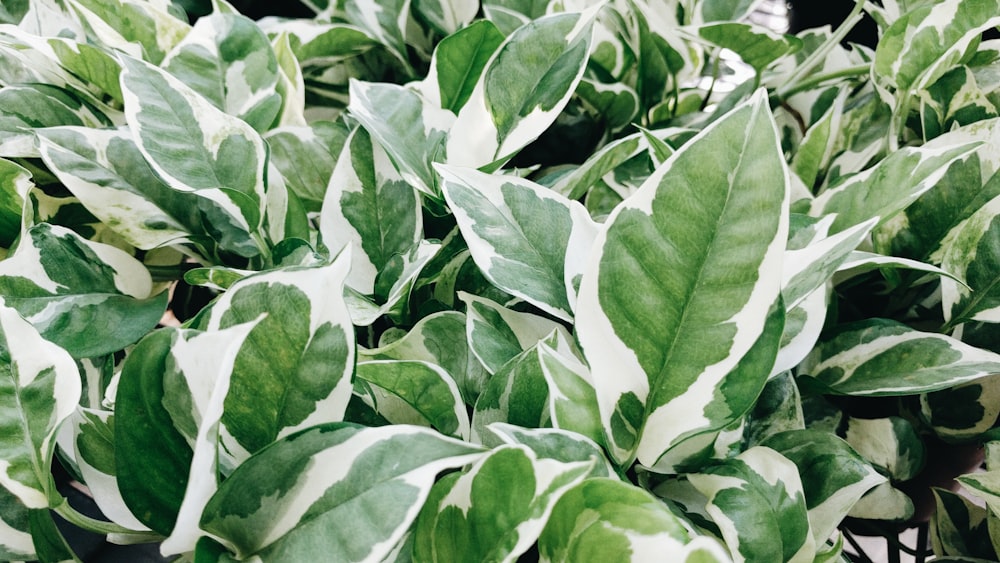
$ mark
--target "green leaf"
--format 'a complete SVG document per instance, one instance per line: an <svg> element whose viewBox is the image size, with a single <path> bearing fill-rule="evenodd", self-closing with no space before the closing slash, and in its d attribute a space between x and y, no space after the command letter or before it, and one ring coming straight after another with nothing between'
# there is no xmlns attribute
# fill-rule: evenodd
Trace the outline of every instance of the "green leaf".
<svg viewBox="0 0 1000 563"><path fill-rule="evenodd" d="M743 414L739 405L749 406L766 380L748 373L746 381L759 381L756 389L727 389L727 374L738 365L765 331L768 312L779 298L780 272L788 226L788 174L778 146L776 129L761 93L681 147L633 196L615 210L600 232L581 284L576 329L591 369L612 456L623 462L638 454L640 462L650 465L679 440L700 431L721 427ZM769 372L774 358L760 357Z"/></svg>
<svg viewBox="0 0 1000 563"><path fill-rule="evenodd" d="M222 483L201 517L201 527L227 543L240 559L256 554L263 560L332 560L343 561L382 560L410 527L439 472L473 462L482 455L481 448L442 436L426 428L398 425L371 429L345 423L320 424L288 436L250 458ZM345 527L344 522L365 523Z"/></svg>
<svg viewBox="0 0 1000 563"><path fill-rule="evenodd" d="M1000 372L1000 356L986 350L970 346L948 336L915 330L897 322L881 319L871 319L841 326L837 333L820 342L799 367L800 373L814 378L834 393L851 395L878 396L907 395L943 389Z"/></svg>
<svg viewBox="0 0 1000 563"><path fill-rule="evenodd" d="M556 460L562 462L588 462L596 460L590 474L595 477L611 477L616 475L616 469L607 458L601 445L587 437L572 431L555 428L524 428L499 422L488 425L480 437L484 440L484 445L499 446L503 444L527 446L540 458Z"/></svg>
<svg viewBox="0 0 1000 563"><path fill-rule="evenodd" d="M414 558L423 561L513 561L533 544L541 533L556 501L568 490L586 477L594 463L564 463L549 459L540 459L530 450L521 446L502 446L479 460L466 471L445 476L435 484L417 520L415 530Z"/></svg>
<svg viewBox="0 0 1000 563"><path fill-rule="evenodd" d="M802 484L796 466L789 460L773 449L758 446L744 452L738 456L688 476L690 483L709 500L706 509L720 529L727 545L736 559L751 561L811 562L815 554L816 544L811 534Z"/></svg>
<svg viewBox="0 0 1000 563"><path fill-rule="evenodd" d="M820 119L810 125L799 144L790 163L791 170L800 178L807 188L813 188L830 163L841 126L841 122L848 93L847 88L842 88L838 93L836 98Z"/></svg>
<svg viewBox="0 0 1000 563"><path fill-rule="evenodd" d="M301 199L308 211L319 211L336 163L349 134L347 127L341 122L329 122L321 121L312 123L307 126L281 127L268 132L265 138L270 148L271 163L275 165L284 178L289 190Z"/></svg>
<svg viewBox="0 0 1000 563"><path fill-rule="evenodd" d="M10 86L0 88L0 156L33 158L39 156L32 129L64 125L98 127L108 125L107 118L102 115L98 116L88 105L83 104L77 96L62 88L45 84L31 84L33 85Z"/></svg>
<svg viewBox="0 0 1000 563"><path fill-rule="evenodd" d="M914 478L923 468L925 461L925 451L923 441L912 424L905 419L898 417L871 419L862 419L849 417L845 436L846 440L860 455L887 474L895 481L904 481Z"/></svg>
<svg viewBox="0 0 1000 563"><path fill-rule="evenodd" d="M769 437L786 432L804 429L805 425L801 395L792 372L786 371L773 376L765 386L752 411L747 416L747 445L760 445Z"/></svg>
<svg viewBox="0 0 1000 563"><path fill-rule="evenodd" d="M197 20L190 33L167 54L162 64L162 68L210 101L226 114L240 118L261 133L270 128L281 108L281 97L276 90L279 78L278 61L267 37L252 20L237 14L216 13Z"/></svg>
<svg viewBox="0 0 1000 563"><path fill-rule="evenodd" d="M528 180L485 174L474 170L439 166L438 170L444 180L442 189L475 261L486 278L499 288L534 305L556 317L568 321L572 320L576 299L574 281L580 274L598 229L584 207Z"/></svg>
<svg viewBox="0 0 1000 563"><path fill-rule="evenodd" d="M701 21L707 22L720 21L733 21L742 19L750 13L757 5L761 3L760 0L706 0L699 3L695 13L696 17L700 17Z"/></svg>
<svg viewBox="0 0 1000 563"><path fill-rule="evenodd" d="M852 256L852 252L865 241L877 222L874 218L826 237L826 232L837 218L828 215L815 226L822 231L801 248L787 249L782 267L782 295L789 310L798 305L827 283L833 275Z"/></svg>
<svg viewBox="0 0 1000 563"><path fill-rule="evenodd" d="M469 99L487 63L504 40L504 36L493 23L487 20L480 20L457 31L441 40L436 47L431 62L431 68L425 81L423 89L430 100L438 103L441 108L447 109L457 114ZM415 1L415 6L443 4L442 0Z"/></svg>
<svg viewBox="0 0 1000 563"><path fill-rule="evenodd" d="M422 240L423 224L418 192L398 175L387 155L380 145L374 143L363 128L356 128L347 139L330 178L320 216L320 229L325 246L336 252L345 247L351 247L352 264L346 283L353 289L367 296L376 293L376 279L386 271L399 256L404 256Z"/></svg>
<svg viewBox="0 0 1000 563"><path fill-rule="evenodd" d="M811 529L816 545L822 545L834 532L856 502L868 491L886 480L845 441L834 435L823 430L802 429L783 432L766 438L761 445L774 449L795 464L801 477Z"/></svg>
<svg viewBox="0 0 1000 563"><path fill-rule="evenodd" d="M518 312L501 306L490 300L462 292L458 295L466 305L466 334L471 351L489 373L496 373L503 365L523 351L529 349L556 330L566 333L564 327L558 323L547 318L529 313Z"/></svg>
<svg viewBox="0 0 1000 563"><path fill-rule="evenodd" d="M539 539L539 552L543 560L584 562L637 561L648 558L675 561L728 561L728 556L714 543L693 539L682 523L661 501L642 489L614 479L587 479L564 494L557 503ZM707 551L699 558L693 557L696 550Z"/></svg>
<svg viewBox="0 0 1000 563"><path fill-rule="evenodd" d="M167 9L170 4L166 2L153 2L134 0L68 0L68 3L90 29L90 35L95 39L95 43L122 50L130 56L144 59L155 65L160 64L166 54L192 29L186 22L179 19Z"/></svg>
<svg viewBox="0 0 1000 563"><path fill-rule="evenodd" d="M121 65L108 49L99 46L56 37L47 38L48 43L61 66L86 82L98 87L103 92L110 96L119 103L123 101L119 80Z"/></svg>
<svg viewBox="0 0 1000 563"><path fill-rule="evenodd" d="M638 96L632 88L623 84L606 84L585 78L577 85L576 94L584 101L585 105L601 122L609 131L614 132L623 129L632 123L639 111L639 101Z"/></svg>
<svg viewBox="0 0 1000 563"><path fill-rule="evenodd" d="M14 495L28 509L41 509L57 505L60 499L50 472L56 433L61 423L73 413L81 395L81 383L76 364L66 351L45 339L13 309L0 300L0 406L0 485Z"/></svg>
<svg viewBox="0 0 1000 563"><path fill-rule="evenodd" d="M4 487L0 487L0 539L0 559L11 561L27 561L37 559L29 525L29 509L24 506L16 496Z"/></svg>
<svg viewBox="0 0 1000 563"><path fill-rule="evenodd" d="M442 42L455 35L459 34L462 30L479 24L479 22L469 25L476 16L479 9L479 2L472 0L414 0L412 4L414 13L440 34L446 36Z"/></svg>
<svg viewBox="0 0 1000 563"><path fill-rule="evenodd" d="M469 414L453 378L440 367L428 362L408 360L377 360L358 363L355 377L377 387L380 392L373 391L376 412L394 424L412 423L430 425L443 434L466 440L470 438Z"/></svg>
<svg viewBox="0 0 1000 563"><path fill-rule="evenodd" d="M1000 414L1000 377L990 376L969 383L922 395L920 399L921 414L938 436L948 441L964 441L975 440L978 436L992 428Z"/></svg>
<svg viewBox="0 0 1000 563"><path fill-rule="evenodd" d="M765 27L749 24L725 22L697 27L697 36L718 47L732 50L747 64L759 73L778 60L801 49L803 45L802 41L794 36L776 33Z"/></svg>
<svg viewBox="0 0 1000 563"><path fill-rule="evenodd" d="M31 510L29 514L30 529L36 553L40 561L54 561L63 562L70 561L76 563L80 561L56 525L51 510Z"/></svg>
<svg viewBox="0 0 1000 563"><path fill-rule="evenodd" d="M405 315L408 307L410 294L425 265L434 257L440 248L440 244L421 240L418 245L412 248L407 253L391 257L388 267L384 269L376 279L375 288L376 295L372 298L361 294L349 286L345 287L345 298L354 324L360 326L369 326L385 314L399 322L400 318Z"/></svg>
<svg viewBox="0 0 1000 563"><path fill-rule="evenodd" d="M200 327L212 331L239 325L266 315L250 333L236 357L222 422L241 447L251 454L282 436L310 425L341 420L351 393L351 382L355 361L353 326L346 305L340 297L350 258L344 253L333 264L310 268L293 268L262 273L242 279L221 296L202 317Z"/></svg>
<svg viewBox="0 0 1000 563"><path fill-rule="evenodd" d="M109 245L88 241L66 228L40 222L25 233L16 251L0 264L0 291L9 306L14 307L48 339L60 345L76 358L94 357L116 352L135 342L157 325L166 307L167 292L152 297L153 284L150 275L142 264L122 251Z"/></svg>
<svg viewBox="0 0 1000 563"><path fill-rule="evenodd" d="M33 185L30 172L17 164L5 159L0 159L0 247L8 249L20 234L22 211L27 194Z"/></svg>
<svg viewBox="0 0 1000 563"><path fill-rule="evenodd" d="M589 53L592 21L596 14L595 8L581 14L560 13L541 17L519 28L506 38L490 60L466 103L459 112L447 140L448 164L478 168L505 161L548 128L567 104L583 74Z"/></svg>
<svg viewBox="0 0 1000 563"><path fill-rule="evenodd" d="M931 488L935 501L935 510L930 522L930 536L935 555L944 556L961 556L974 557L986 560L994 560L996 556L990 537L987 520L988 509L973 503L968 499L956 493L940 488Z"/></svg>
<svg viewBox="0 0 1000 563"><path fill-rule="evenodd" d="M397 85L381 83L370 83L352 80L350 84L350 103L347 109L367 130L373 140L385 149L404 180L423 193L439 199L436 176L431 166L432 162L444 162L448 132L456 118L451 112L438 108L415 91Z"/></svg>

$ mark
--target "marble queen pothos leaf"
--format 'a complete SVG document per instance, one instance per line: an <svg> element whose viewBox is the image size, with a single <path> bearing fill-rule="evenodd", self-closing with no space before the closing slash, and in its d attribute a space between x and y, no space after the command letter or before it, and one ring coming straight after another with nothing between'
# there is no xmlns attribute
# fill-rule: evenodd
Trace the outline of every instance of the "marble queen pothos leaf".
<svg viewBox="0 0 1000 563"><path fill-rule="evenodd" d="M16 309L41 332L44 337L58 344L77 358L93 357L115 352L136 341L156 326L166 307L168 294L150 295L153 288L151 276L142 264L126 253L109 245L89 241L64 227L40 223L25 232L15 252L0 264L0 295L4 295L7 305Z"/></svg>
<svg viewBox="0 0 1000 563"><path fill-rule="evenodd" d="M50 472L55 445L55 434L61 422L73 414L81 393L81 381L76 364L66 351L43 338L35 328L0 299L0 486L10 492L25 506L32 509L46 508L58 503L59 496ZM0 531L6 525L0 521ZM8 543L1 539L0 546Z"/></svg>
<svg viewBox="0 0 1000 563"><path fill-rule="evenodd" d="M367 428L348 423L324 423L287 436L258 453L234 471L207 505L200 526L227 544L241 560L255 554L265 561L381 561L407 531L430 493L438 472L472 463L483 455L480 447L447 437L427 428L403 425Z"/></svg>
<svg viewBox="0 0 1000 563"><path fill-rule="evenodd" d="M652 466L668 449L695 433L721 428L745 413L763 386L775 357L756 360L764 364L751 371L755 389L741 388L735 397L727 385L727 374L737 367L764 332L768 312L779 299L782 260L788 229L788 172L778 144L777 130L761 92L688 142L654 173L633 196L616 208L599 233L580 287L576 328L592 373L611 454L620 462L638 457L641 463Z"/></svg>

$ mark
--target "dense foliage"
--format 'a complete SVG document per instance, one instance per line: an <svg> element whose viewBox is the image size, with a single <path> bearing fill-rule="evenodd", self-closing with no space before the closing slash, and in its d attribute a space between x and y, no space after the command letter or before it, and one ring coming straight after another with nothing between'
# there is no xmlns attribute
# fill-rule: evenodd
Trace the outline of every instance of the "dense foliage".
<svg viewBox="0 0 1000 563"><path fill-rule="evenodd" d="M222 0L195 14L167 0L14 0L0 7L0 326L0 560L76 560L54 524L53 513L118 543L153 541L183 561L622 561L841 561L845 520L891 528L930 516L935 553L995 560L1000 547L1000 452L995 445L1000 391L1000 43L980 36L1000 23L1000 0L860 1L844 25L784 36L749 22L753 0L314 0L310 17L250 19ZM109 522L87 519L66 503L52 480L56 463L87 486ZM881 34L876 49L840 44L865 8ZM973 462L935 481L926 477L958 448L973 451ZM957 495L952 476L978 467L981 444L987 469L958 478L967 491Z"/></svg>

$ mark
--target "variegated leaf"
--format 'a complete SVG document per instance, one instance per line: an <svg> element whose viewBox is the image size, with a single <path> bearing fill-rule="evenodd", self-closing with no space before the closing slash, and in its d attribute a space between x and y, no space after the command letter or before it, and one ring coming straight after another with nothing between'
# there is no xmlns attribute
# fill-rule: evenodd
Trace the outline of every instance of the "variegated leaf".
<svg viewBox="0 0 1000 563"><path fill-rule="evenodd" d="M888 475L895 481L904 481L914 478L923 468L925 461L925 450L923 442L913 425L905 419L898 417L871 419L848 417L845 440L863 457Z"/></svg>
<svg viewBox="0 0 1000 563"><path fill-rule="evenodd" d="M810 215L817 217L833 213L837 214L831 229L834 234L878 216L880 224L886 222L935 185L945 173L952 162L969 154L976 148L975 144L944 144L939 147L907 147L893 153L869 169L854 175L826 190L811 203Z"/></svg>
<svg viewBox="0 0 1000 563"><path fill-rule="evenodd" d="M786 249L782 275L782 293L786 307L790 309L798 305L808 297L826 284L837 270L851 257L851 253L865 240L878 221L876 217L826 237L825 232L835 220L835 216L827 216L818 224L825 227L822 233L803 247Z"/></svg>
<svg viewBox="0 0 1000 563"><path fill-rule="evenodd" d="M11 161L4 159L0 159L0 248L9 248L16 238L20 235L21 227L21 218L25 198L33 185L30 172L21 166Z"/></svg>
<svg viewBox="0 0 1000 563"><path fill-rule="evenodd" d="M345 423L320 424L285 437L245 462L223 483L206 508L201 520L204 529L224 541L240 559L255 555L264 560L294 560L381 561L404 535L428 496L438 472L471 463L482 456L482 449L424 428L400 425L369 429ZM346 522L365 522L364 526L342 525Z"/></svg>
<svg viewBox="0 0 1000 563"><path fill-rule="evenodd" d="M336 253L343 247L351 247L352 265L346 281L348 286L362 294L371 295L376 293L376 279L388 269L392 261L404 256L421 241L423 229L420 200L417 191L399 176L381 145L373 142L364 128L356 128L346 140L329 180L320 216L320 230L325 245ZM382 300L388 295L378 295Z"/></svg>
<svg viewBox="0 0 1000 563"><path fill-rule="evenodd" d="M454 114L435 106L417 92L403 87L385 83L370 83L352 80L350 86L350 103L347 109L368 131L372 139L384 148L391 158L403 179L423 193L436 198L440 197L435 173L432 168L432 162L445 162L448 132L455 120Z"/></svg>
<svg viewBox="0 0 1000 563"><path fill-rule="evenodd" d="M995 560L997 555L992 544L988 527L988 509L976 504L959 494L940 488L933 488L935 510L930 522L930 539L935 554L939 556L955 556L974 557L986 560Z"/></svg>
<svg viewBox="0 0 1000 563"><path fill-rule="evenodd" d="M8 306L15 308L48 339L58 344L77 358L93 357L116 352L139 339L155 326L166 308L168 294L150 295L154 288L149 273L142 264L126 253L109 245L88 241L66 228L40 222L25 233L15 252L0 264L0 291Z"/></svg>
<svg viewBox="0 0 1000 563"><path fill-rule="evenodd" d="M572 561L577 562L640 561L667 560L681 562L702 561L706 563L729 561L729 557L722 548L707 538L693 537L681 520L668 510L663 503L644 490L615 479L588 479L564 494L556 504L546 526L539 539L540 561Z"/></svg>
<svg viewBox="0 0 1000 563"><path fill-rule="evenodd" d="M768 312L779 298L780 273L788 226L788 173L777 142L777 132L762 94L758 94L685 144L634 195L617 208L602 228L581 284L576 329L593 375L610 450L617 461L630 461L637 452L640 462L651 466L664 452L684 438L698 432L720 428L745 413L767 378L749 367L740 381L756 388L730 389L727 377L767 332ZM775 359L762 350L754 355L755 367L769 373Z"/></svg>
<svg viewBox="0 0 1000 563"><path fill-rule="evenodd" d="M4 487L0 487L0 558L7 561L29 561L37 559L30 529L29 516L29 509L13 494Z"/></svg>
<svg viewBox="0 0 1000 563"><path fill-rule="evenodd" d="M893 486L887 481L876 486L867 493L853 506L848 514L849 517L870 520L878 520L900 522L911 519L914 514L914 507L913 502L908 495Z"/></svg>
<svg viewBox="0 0 1000 563"><path fill-rule="evenodd" d="M694 18L699 22L732 21L741 20L753 11L757 5L761 3L761 0L706 0L698 3Z"/></svg>
<svg viewBox="0 0 1000 563"><path fill-rule="evenodd" d="M386 267L375 280L375 297L370 297L362 294L350 287L346 286L344 295L353 323L359 326L368 326L384 315L398 319L405 315L409 302L410 293L424 267L438 252L440 244L423 240L404 254L398 254L391 257Z"/></svg>
<svg viewBox="0 0 1000 563"><path fill-rule="evenodd" d="M292 19L261 22L264 31L273 36L282 33L287 33L293 53L298 59L304 70L313 67L331 65L357 56L369 51L377 46L378 42L362 30L355 26L342 23L327 23L313 19L298 18Z"/></svg>
<svg viewBox="0 0 1000 563"><path fill-rule="evenodd" d="M477 168L494 167L504 162L548 128L567 104L585 70L590 48L592 20L597 15L595 8L581 14L564 13L545 16L524 25L508 36L492 57L466 103L458 113L447 140L447 163Z"/></svg>
<svg viewBox="0 0 1000 563"><path fill-rule="evenodd" d="M1000 413L1000 376L994 375L971 382L920 396L921 414L936 434L947 441L965 441L974 440L994 426Z"/></svg>
<svg viewBox="0 0 1000 563"><path fill-rule="evenodd" d="M374 410L392 424L406 423L432 426L443 434L466 440L470 439L470 426L469 415L456 383L449 374L440 367L429 362L409 360L373 360L359 363L356 370L356 378L373 386Z"/></svg>
<svg viewBox="0 0 1000 563"><path fill-rule="evenodd" d="M804 43L798 38L790 35L778 34L763 26L726 21L727 22L701 26L694 31L697 37L721 48L729 49L739 55L741 59L759 73L780 59L801 49Z"/></svg>
<svg viewBox="0 0 1000 563"><path fill-rule="evenodd" d="M216 214L212 218L212 226L223 233L222 246L249 258L260 252L259 243L252 239L261 228L266 201L265 172L267 168L266 145L259 135L245 122L218 109L205 98L166 72L141 61L124 57L121 81L125 103L125 112L137 145L153 170L175 190L192 192L207 200L205 205L212 207Z"/></svg>
<svg viewBox="0 0 1000 563"><path fill-rule="evenodd" d="M583 78L577 86L575 94L583 101L586 108L599 119L601 123L611 133L617 132L632 124L639 112L639 101L637 93L630 87L622 83L607 84L594 80Z"/></svg>
<svg viewBox="0 0 1000 563"><path fill-rule="evenodd" d="M32 129L65 125L76 126L101 127L112 125L106 117L97 113L88 105L83 103L78 96L65 89L46 84L27 84L0 88L0 156L11 157L37 158L39 154Z"/></svg>
<svg viewBox="0 0 1000 563"><path fill-rule="evenodd" d="M365 31L385 47L405 68L409 66L408 52L404 35L410 11L410 0L345 0L340 7L347 21Z"/></svg>
<svg viewBox="0 0 1000 563"><path fill-rule="evenodd" d="M252 20L237 14L216 13L197 20L193 28L166 56L161 65L163 69L189 86L226 114L240 118L260 133L270 129L281 107L281 97L276 91L279 78L278 61L267 37Z"/></svg>
<svg viewBox="0 0 1000 563"><path fill-rule="evenodd" d="M437 32L447 37L453 36L469 25L479 12L479 2L472 0L414 0L412 4L414 12L419 15Z"/></svg>
<svg viewBox="0 0 1000 563"><path fill-rule="evenodd" d="M222 422L242 449L252 453L283 436L314 424L341 420L351 393L351 382L355 361L353 326L345 303L340 297L351 258L345 253L330 265L308 268L293 268L267 272L245 278L234 285L202 315L199 327L213 331L251 321L263 314L267 315L252 330L236 357Z"/></svg>
<svg viewBox="0 0 1000 563"><path fill-rule="evenodd" d="M154 2L135 0L66 0L67 4L78 14L96 43L119 49L132 56L144 59L155 65L160 64L164 57L191 29L190 25L178 17L184 14L170 11L170 2Z"/></svg>
<svg viewBox="0 0 1000 563"><path fill-rule="evenodd" d="M757 445L738 456L688 476L692 485L708 499L707 510L720 529L735 561L812 562L817 546L811 533L803 487L797 468L792 462L773 449Z"/></svg>
<svg viewBox="0 0 1000 563"><path fill-rule="evenodd" d="M558 323L547 318L529 313L518 312L504 307L488 299L460 292L459 296L466 305L466 333L470 349L490 374L495 373L508 361L550 335L554 330L566 333L566 329Z"/></svg>
<svg viewBox="0 0 1000 563"><path fill-rule="evenodd" d="M947 131L952 127L997 117L999 113L994 101L990 99L987 91L979 86L973 68L963 65L948 71L929 88L926 95L922 96L921 115L926 137L933 138Z"/></svg>
<svg viewBox="0 0 1000 563"><path fill-rule="evenodd" d="M443 311L423 318L402 337L389 343L370 350L358 349L359 362L388 359L421 361L437 365L444 369L457 384L466 403L473 404L480 393L487 378L487 374L480 363L471 352L466 339L466 316L456 311Z"/></svg>
<svg viewBox="0 0 1000 563"><path fill-rule="evenodd" d="M483 440L484 445L495 447L505 444L513 445L518 444L528 447L540 458L569 462L596 461L591 471L591 475L597 477L611 477L617 474L616 469L607 458L601 446L596 442L576 432L554 428L525 428L499 422L488 425L480 436Z"/></svg>
<svg viewBox="0 0 1000 563"><path fill-rule="evenodd" d="M308 211L314 212L320 209L338 158L350 132L344 122L315 122L305 126L291 126L274 129L265 135L270 151L271 163L276 166L285 180L288 189L301 200Z"/></svg>
<svg viewBox="0 0 1000 563"><path fill-rule="evenodd" d="M800 366L799 372L813 378L833 392L850 395L883 396L907 395L943 389L1000 372L1000 355L968 345L944 335L919 331L897 322L880 319L871 319L838 327L837 333L820 342Z"/></svg>
<svg viewBox="0 0 1000 563"><path fill-rule="evenodd" d="M55 445L55 436L61 423L73 413L81 395L81 381L75 362L65 350L43 338L34 327L0 299L0 405L0 486L15 496L27 508L40 509L58 505L61 500L50 472ZM13 533L11 540L24 540ZM5 517L6 525L13 524Z"/></svg>
<svg viewBox="0 0 1000 563"><path fill-rule="evenodd" d="M438 170L444 180L442 189L475 261L487 279L499 288L536 306L550 314L567 321L572 320L576 301L576 285L596 235L597 227L581 204L527 180L487 174L469 169L439 166Z"/></svg>
<svg viewBox="0 0 1000 563"><path fill-rule="evenodd" d="M964 280L967 286L948 279L942 279L942 304L946 318L952 326L969 321L1000 322L1000 270L997 266L997 261L1000 257L1000 196L996 196L980 208L951 232L943 244L941 260L942 267Z"/></svg>
<svg viewBox="0 0 1000 563"><path fill-rule="evenodd" d="M790 460L797 466L801 477L811 529L816 545L822 545L834 532L856 502L868 491L886 480L844 440L823 430L802 429L783 432L766 438L761 445L772 448Z"/></svg>
<svg viewBox="0 0 1000 563"><path fill-rule="evenodd" d="M577 168L559 178L552 186L552 190L569 198L575 200L581 197L605 176L621 165L650 148L646 135L640 132L614 141L602 147Z"/></svg>
<svg viewBox="0 0 1000 563"><path fill-rule="evenodd" d="M810 353L819 339L825 324L830 293L829 284L816 290L797 305L785 313L785 321L779 349L771 372L772 376L792 369L799 365Z"/></svg>
<svg viewBox="0 0 1000 563"><path fill-rule="evenodd" d="M791 372L787 371L772 377L762 391L752 411L748 414L746 426L746 442L749 446L760 445L766 439L774 435L789 431L801 430L805 428L805 422L801 395L794 377Z"/></svg>
<svg viewBox="0 0 1000 563"><path fill-rule="evenodd" d="M820 119L810 125L799 144L790 162L790 170L800 178L807 188L812 189L829 164L840 127L848 92L847 88L842 88L834 101Z"/></svg>
<svg viewBox="0 0 1000 563"><path fill-rule="evenodd" d="M541 459L524 446L501 446L479 460L466 471L445 476L435 484L415 524L414 558L423 561L484 561L513 562L533 544L541 533L555 504L563 494L586 477L594 462L564 463L550 459Z"/></svg>
<svg viewBox="0 0 1000 563"><path fill-rule="evenodd" d="M272 46L278 65L278 81L275 87L276 91L281 97L281 107L274 127L302 127L307 125L305 114L305 84L301 66L291 47L290 37L289 33L279 33L272 41Z"/></svg>
<svg viewBox="0 0 1000 563"><path fill-rule="evenodd" d="M42 157L49 168L85 207L133 246L147 250L166 245L182 243L200 234L201 218L197 215L196 199L187 194L171 189L150 170L127 130L96 129L77 127L61 127L42 130L37 133Z"/></svg>

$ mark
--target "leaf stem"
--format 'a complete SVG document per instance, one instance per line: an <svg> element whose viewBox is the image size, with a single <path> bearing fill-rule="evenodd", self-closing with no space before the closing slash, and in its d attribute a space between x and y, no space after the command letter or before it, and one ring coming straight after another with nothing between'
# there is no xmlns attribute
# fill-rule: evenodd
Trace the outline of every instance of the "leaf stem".
<svg viewBox="0 0 1000 563"><path fill-rule="evenodd" d="M136 531L111 522L96 519L85 515L79 512L75 509L64 499L62 503L53 508L54 511L67 521L80 528L99 534L125 534L133 536L139 535L143 536L148 535L151 542L162 539L162 536L153 532Z"/></svg>
<svg viewBox="0 0 1000 563"><path fill-rule="evenodd" d="M846 78L867 75L870 71L870 64L861 64L825 73L813 75L800 81L792 87L778 93L778 95L781 99L785 99L801 92L813 89L825 82L842 78Z"/></svg>
<svg viewBox="0 0 1000 563"><path fill-rule="evenodd" d="M778 97L783 99L789 96L790 92L799 91L799 83L812 73L816 67L826 60L828 53L843 40L846 36L861 20L863 16L862 11L867 0L856 0L853 9L827 40L808 56L803 63L796 68L784 86L778 90Z"/></svg>

